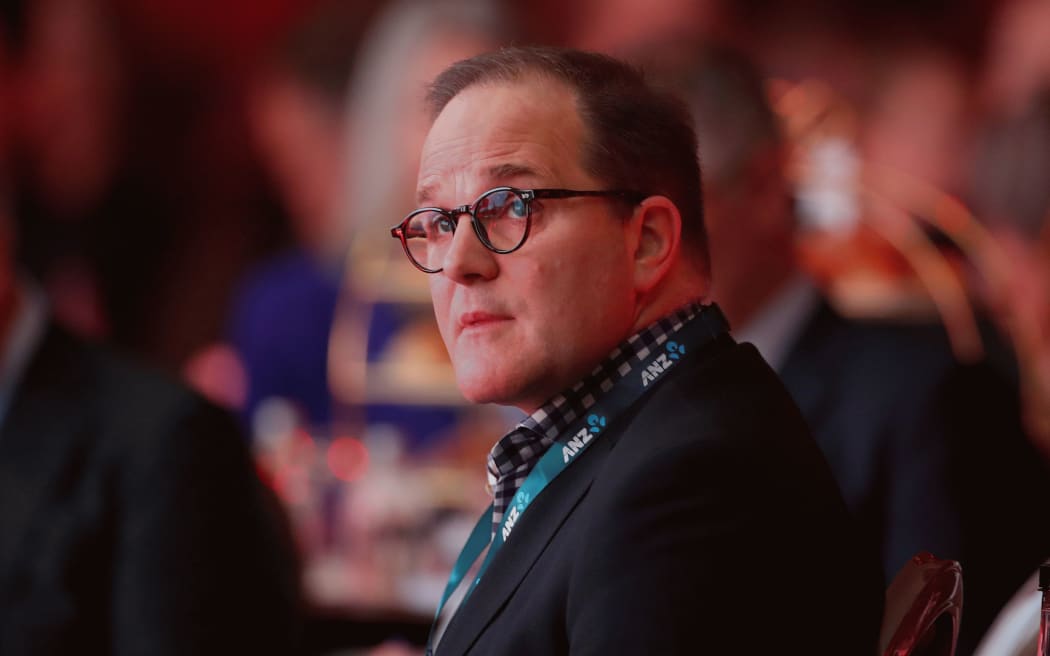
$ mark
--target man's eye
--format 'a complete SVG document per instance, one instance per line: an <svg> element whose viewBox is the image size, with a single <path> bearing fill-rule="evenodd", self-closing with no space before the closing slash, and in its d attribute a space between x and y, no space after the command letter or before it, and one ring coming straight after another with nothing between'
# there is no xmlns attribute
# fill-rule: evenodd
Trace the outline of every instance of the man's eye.
<svg viewBox="0 0 1050 656"><path fill-rule="evenodd" d="M526 202L522 198L515 196L509 204L508 202L508 216L521 219L525 218L527 211Z"/></svg>
<svg viewBox="0 0 1050 656"><path fill-rule="evenodd" d="M496 193L484 199L477 208L477 216L483 223L499 219L525 219L528 210L525 200L516 194L504 191Z"/></svg>
<svg viewBox="0 0 1050 656"><path fill-rule="evenodd" d="M446 216L442 215L434 215L429 223L427 231L429 235L437 236L450 234L455 231L455 222Z"/></svg>

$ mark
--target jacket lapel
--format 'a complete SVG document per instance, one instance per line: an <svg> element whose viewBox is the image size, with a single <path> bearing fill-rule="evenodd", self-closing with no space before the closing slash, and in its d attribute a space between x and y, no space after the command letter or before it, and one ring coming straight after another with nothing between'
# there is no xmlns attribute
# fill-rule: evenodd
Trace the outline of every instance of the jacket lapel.
<svg viewBox="0 0 1050 656"><path fill-rule="evenodd" d="M40 506L60 483L66 470L76 464L75 447L82 432L79 428L83 423L84 403L77 403L77 395L88 394L88 389L78 389L79 356L53 328L48 331L20 381L0 430L0 513L5 528L0 532L0 582L8 576L20 544Z"/></svg>
<svg viewBox="0 0 1050 656"><path fill-rule="evenodd" d="M482 580L452 618L437 648L437 654L441 656L465 653L503 608L550 542L585 495L616 439L611 432L594 442L591 447L549 484L536 498L521 517L513 532L492 561Z"/></svg>

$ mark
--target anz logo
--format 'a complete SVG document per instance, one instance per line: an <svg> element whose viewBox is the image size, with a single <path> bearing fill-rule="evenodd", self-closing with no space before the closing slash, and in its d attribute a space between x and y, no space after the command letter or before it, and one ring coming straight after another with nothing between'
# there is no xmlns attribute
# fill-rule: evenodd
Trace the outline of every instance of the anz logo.
<svg viewBox="0 0 1050 656"><path fill-rule="evenodd" d="M531 493L521 488L516 495L508 511L506 520L502 528L502 539L506 541L519 518L531 501Z"/></svg>
<svg viewBox="0 0 1050 656"><path fill-rule="evenodd" d="M570 439L565 444L562 448L563 462L567 464L570 460L576 456L595 435L599 434L606 425L607 421L605 417L594 414L590 414L587 419L588 426L582 428Z"/></svg>
<svg viewBox="0 0 1050 656"><path fill-rule="evenodd" d="M521 514L519 507L515 505L509 509L506 520L502 528L502 537L504 541L506 541L513 529L517 521Z"/></svg>
<svg viewBox="0 0 1050 656"><path fill-rule="evenodd" d="M668 341L665 346L665 353L661 353L641 371L641 378L642 386L646 387L672 366L674 362L680 359L686 352L685 346L674 341Z"/></svg>

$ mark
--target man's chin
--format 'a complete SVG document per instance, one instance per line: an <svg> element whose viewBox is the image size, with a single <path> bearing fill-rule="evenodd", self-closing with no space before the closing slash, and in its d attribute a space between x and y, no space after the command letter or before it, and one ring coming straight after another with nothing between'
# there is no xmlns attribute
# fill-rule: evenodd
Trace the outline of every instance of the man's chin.
<svg viewBox="0 0 1050 656"><path fill-rule="evenodd" d="M471 403L480 404L516 405L516 399L519 394L519 387L504 376L498 375L490 368L483 371L457 372L457 385L464 398Z"/></svg>
<svg viewBox="0 0 1050 656"><path fill-rule="evenodd" d="M471 403L476 404L484 404L513 405L513 402L507 400L505 394L496 386L473 381L471 382L462 382L458 383L459 390L465 399Z"/></svg>
<svg viewBox="0 0 1050 656"><path fill-rule="evenodd" d="M465 380L459 379L458 386L463 397L468 401L475 404L491 404L514 407L528 414L532 412L549 398L540 398L536 393L530 393L530 389L518 384L507 384L512 381L499 381L490 378L482 380Z"/></svg>

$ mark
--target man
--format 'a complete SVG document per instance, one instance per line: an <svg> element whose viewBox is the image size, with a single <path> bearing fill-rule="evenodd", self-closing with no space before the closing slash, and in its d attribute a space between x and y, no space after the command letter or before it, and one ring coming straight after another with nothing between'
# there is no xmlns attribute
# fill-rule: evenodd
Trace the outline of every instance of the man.
<svg viewBox="0 0 1050 656"><path fill-rule="evenodd" d="M82 343L49 321L46 303L35 287L15 274L12 222L0 197L0 564L0 653L24 656L71 654L288 654L293 650L297 631L297 580L290 545L273 500L258 483L248 452L231 419L178 385L123 362L99 348ZM11 107L4 89L0 69L0 107Z"/></svg>
<svg viewBox="0 0 1050 656"><path fill-rule="evenodd" d="M649 88L631 68L604 56L555 49L525 48L500 51L456 63L437 78L428 94L434 120L422 151L417 209L393 230L417 268L428 272L435 313L462 392L471 401L514 405L529 414L489 454L494 508L483 516L452 573L447 598L459 587L466 600L442 604L436 654L755 654L793 647L820 654L873 654L881 606L881 579L852 539L850 523L829 471L787 394L753 348L733 342L716 307L699 305L709 287L695 138L683 108Z"/></svg>
<svg viewBox="0 0 1050 656"><path fill-rule="evenodd" d="M809 423L868 542L879 549L886 578L892 578L914 554L924 550L962 562L967 596L959 653L969 653L999 607L1050 551L1050 525L1040 520L1050 495L1047 473L1022 433L1016 388L988 361L965 365L956 361L942 327L848 319L838 314L799 267L794 248L797 224L785 169L786 147L759 77L747 61L729 51L713 48L662 53L670 84L683 93L696 120L700 152L706 164L705 199L712 246L713 298L723 306L739 337L753 342L779 374Z"/></svg>

